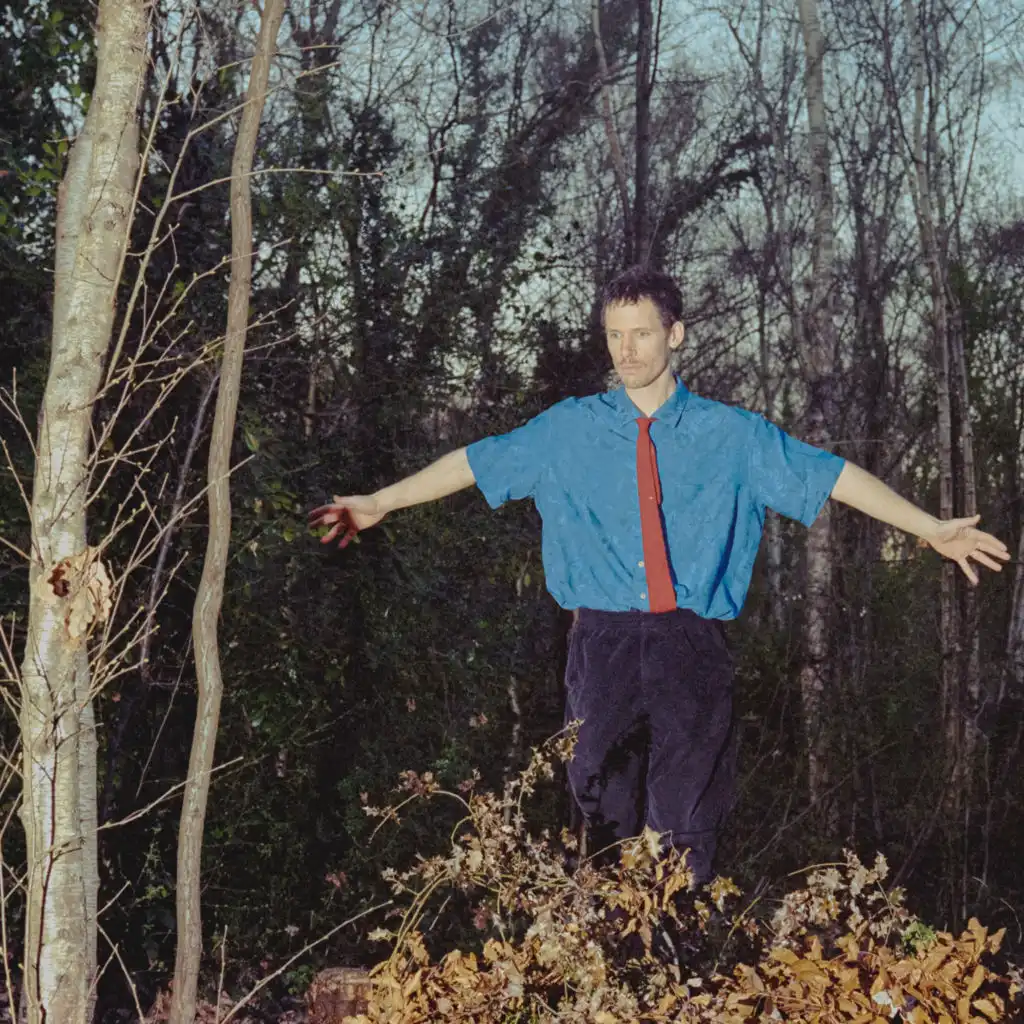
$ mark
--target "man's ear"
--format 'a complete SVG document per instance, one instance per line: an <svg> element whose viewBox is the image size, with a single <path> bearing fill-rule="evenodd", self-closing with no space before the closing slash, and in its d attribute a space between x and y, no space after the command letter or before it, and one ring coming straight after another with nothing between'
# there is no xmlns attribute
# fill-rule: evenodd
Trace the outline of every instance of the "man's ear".
<svg viewBox="0 0 1024 1024"><path fill-rule="evenodd" d="M680 321L676 321L671 327L669 337L669 345L672 350L677 350L682 346L685 334L684 324Z"/></svg>

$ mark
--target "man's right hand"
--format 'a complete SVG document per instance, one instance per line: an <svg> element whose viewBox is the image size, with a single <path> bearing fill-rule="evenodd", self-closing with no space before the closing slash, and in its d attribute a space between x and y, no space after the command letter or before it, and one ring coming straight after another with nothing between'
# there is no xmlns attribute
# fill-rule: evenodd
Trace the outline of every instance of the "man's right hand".
<svg viewBox="0 0 1024 1024"><path fill-rule="evenodd" d="M359 532L378 523L387 513L375 495L360 495L343 497L334 496L332 503L312 510L309 514L308 521L310 528L330 527L329 531L321 539L322 544L331 543L340 534L339 548L345 548Z"/></svg>
<svg viewBox="0 0 1024 1024"><path fill-rule="evenodd" d="M322 543L330 543L341 534L339 546L343 548L362 530L375 525L389 512L445 497L473 484L475 479L465 448L460 448L445 455L425 468L371 495L334 497L332 503L313 510L309 515L310 528L330 527L329 532L321 539Z"/></svg>

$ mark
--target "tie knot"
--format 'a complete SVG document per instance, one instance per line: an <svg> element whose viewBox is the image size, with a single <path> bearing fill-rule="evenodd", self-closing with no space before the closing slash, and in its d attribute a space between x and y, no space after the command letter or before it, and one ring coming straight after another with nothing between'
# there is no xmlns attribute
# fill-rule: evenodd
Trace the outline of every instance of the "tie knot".
<svg viewBox="0 0 1024 1024"><path fill-rule="evenodd" d="M655 419L654 417L638 417L637 420L641 433L649 433L650 428Z"/></svg>

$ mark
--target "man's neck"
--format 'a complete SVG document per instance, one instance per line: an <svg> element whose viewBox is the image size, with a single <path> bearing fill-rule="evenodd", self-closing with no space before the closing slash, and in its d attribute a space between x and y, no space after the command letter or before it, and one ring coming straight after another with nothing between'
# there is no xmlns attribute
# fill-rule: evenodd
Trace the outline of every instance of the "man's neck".
<svg viewBox="0 0 1024 1024"><path fill-rule="evenodd" d="M671 369L667 369L664 373L645 387L637 389L626 388L626 393L629 398L644 416L651 417L675 392L677 385L676 379Z"/></svg>

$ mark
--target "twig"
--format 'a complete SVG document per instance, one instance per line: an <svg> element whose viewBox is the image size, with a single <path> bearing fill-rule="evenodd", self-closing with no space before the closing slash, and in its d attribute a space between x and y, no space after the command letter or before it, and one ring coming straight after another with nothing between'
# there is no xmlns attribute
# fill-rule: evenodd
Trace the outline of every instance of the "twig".
<svg viewBox="0 0 1024 1024"><path fill-rule="evenodd" d="M118 821L104 823L98 826L97 831L126 825L142 817L156 807L170 799L177 790L184 788L188 780L184 780L174 785L159 797L144 807L131 813L126 817ZM216 773L220 772L242 761L244 757L240 756L213 768L209 773L211 777Z"/></svg>
<svg viewBox="0 0 1024 1024"><path fill-rule="evenodd" d="M13 984L10 967L9 946L7 908L8 895L4 880L4 872L0 869L0 940L2 944L0 950L3 954L4 965L5 985L9 1005L13 1016L15 1004L13 992ZM0 854L2 854L2 841L12 817L20 803L20 797L13 801L0 832Z"/></svg>
<svg viewBox="0 0 1024 1024"><path fill-rule="evenodd" d="M254 178L262 175L283 174L303 174L330 175L346 177L377 178L382 178L386 176L386 171L351 171L315 168L287 167L279 168L271 168L255 169L239 177ZM209 188L231 182L233 178L229 175L208 181L184 192L173 195L168 201L168 206L172 203L188 198Z"/></svg>
<svg viewBox="0 0 1024 1024"><path fill-rule="evenodd" d="M14 463L10 454L6 440L0 438L0 446L2 446L7 464L11 471L16 483L26 511L30 512L31 508L31 502L25 489L20 477L15 470ZM24 420L19 411L15 407L14 411L16 414L15 418L24 426Z"/></svg>
<svg viewBox="0 0 1024 1024"><path fill-rule="evenodd" d="M142 1010L136 986L119 951L119 947L113 943L101 925L97 921L97 928L111 948L111 956L117 959L131 992L140 1024L145 1021L145 1015ZM96 981L100 977L98 973Z"/></svg>
<svg viewBox="0 0 1024 1024"><path fill-rule="evenodd" d="M373 913L393 905L393 899L367 909L339 924L317 939L309 943L286 961L275 971L263 979L234 1005L219 1024L226 1024L240 1010L252 1000L255 995L273 980L285 972L296 960L327 940L343 928Z"/></svg>
<svg viewBox="0 0 1024 1024"><path fill-rule="evenodd" d="M192 640L190 635L184 659L172 690L168 706L140 775L139 783L137 788L136 797L141 793L141 789L164 728L171 712L175 696L180 686L181 682L191 649Z"/></svg>
<svg viewBox="0 0 1024 1024"><path fill-rule="evenodd" d="M220 970L215 1005L215 1024L222 1024L220 1016L221 1002L224 986L224 982L226 967L226 939L228 930L228 926L225 924L221 938L220 961Z"/></svg>
<svg viewBox="0 0 1024 1024"><path fill-rule="evenodd" d="M160 599L160 586L175 530L176 520L184 505L187 480L201 437L209 403L214 395L220 372L215 372L211 377L201 398L188 444L179 475L172 503L170 520L163 534L147 597L146 629L140 653L143 677L148 682L150 675L148 664L156 609Z"/></svg>

